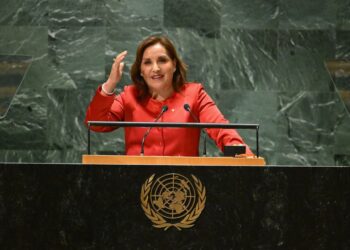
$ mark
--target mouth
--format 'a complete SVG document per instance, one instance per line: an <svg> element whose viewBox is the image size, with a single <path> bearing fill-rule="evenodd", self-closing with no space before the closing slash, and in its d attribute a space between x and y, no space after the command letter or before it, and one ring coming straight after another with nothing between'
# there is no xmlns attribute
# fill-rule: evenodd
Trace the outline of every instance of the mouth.
<svg viewBox="0 0 350 250"><path fill-rule="evenodd" d="M163 75L154 75L150 77L152 78L150 79L154 79L155 80L163 78Z"/></svg>

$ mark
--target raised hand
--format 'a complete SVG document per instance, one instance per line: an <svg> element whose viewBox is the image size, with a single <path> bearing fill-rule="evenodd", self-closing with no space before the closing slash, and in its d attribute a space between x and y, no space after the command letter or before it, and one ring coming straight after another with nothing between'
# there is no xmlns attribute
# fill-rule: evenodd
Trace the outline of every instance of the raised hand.
<svg viewBox="0 0 350 250"><path fill-rule="evenodd" d="M121 79L123 71L124 66L124 62L123 61L126 55L127 55L127 51L124 51L117 55L117 56L114 60L110 74L107 81L103 84L104 90L108 93L112 93Z"/></svg>

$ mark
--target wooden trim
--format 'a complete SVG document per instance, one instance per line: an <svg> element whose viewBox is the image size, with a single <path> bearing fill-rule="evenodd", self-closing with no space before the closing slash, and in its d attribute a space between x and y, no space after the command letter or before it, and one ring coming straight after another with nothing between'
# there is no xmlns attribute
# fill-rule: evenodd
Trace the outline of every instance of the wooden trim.
<svg viewBox="0 0 350 250"><path fill-rule="evenodd" d="M127 165L167 165L190 166L265 166L266 164L264 158L258 157L260 158L245 158L223 157L199 157L165 156L138 156L116 155L82 155L82 164L104 164Z"/></svg>

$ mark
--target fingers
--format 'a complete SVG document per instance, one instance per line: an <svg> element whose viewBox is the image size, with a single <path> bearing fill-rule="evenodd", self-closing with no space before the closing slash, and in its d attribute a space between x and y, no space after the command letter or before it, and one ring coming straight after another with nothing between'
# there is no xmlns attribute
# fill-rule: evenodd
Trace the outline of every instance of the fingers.
<svg viewBox="0 0 350 250"><path fill-rule="evenodd" d="M234 157L239 158L254 158L255 156L254 155L246 154L237 154L239 155L235 155Z"/></svg>
<svg viewBox="0 0 350 250"><path fill-rule="evenodd" d="M119 68L119 74L121 75L123 72L124 64L125 66L124 62L121 62Z"/></svg>
<svg viewBox="0 0 350 250"><path fill-rule="evenodd" d="M127 54L127 51L124 51L119 54L117 56L114 60L114 63L118 65L123 61Z"/></svg>
<svg viewBox="0 0 350 250"><path fill-rule="evenodd" d="M114 63L112 64L112 68L108 79L107 82L112 84L115 89L115 86L121 79L123 71L124 65L125 64L123 61L125 58L127 54L127 51L123 51L114 58Z"/></svg>
<svg viewBox="0 0 350 250"><path fill-rule="evenodd" d="M127 51L124 51L117 55L118 56L114 59L114 63L113 65L116 70L119 74L122 74L124 65L124 62L122 62L125 58L127 54Z"/></svg>

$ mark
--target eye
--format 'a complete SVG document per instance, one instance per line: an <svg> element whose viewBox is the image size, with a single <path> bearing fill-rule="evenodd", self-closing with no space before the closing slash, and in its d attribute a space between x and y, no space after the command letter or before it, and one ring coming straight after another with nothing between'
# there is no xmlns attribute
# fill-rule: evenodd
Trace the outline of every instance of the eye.
<svg viewBox="0 0 350 250"><path fill-rule="evenodd" d="M168 58L166 57L159 57L158 61L161 63L165 63L168 62Z"/></svg>
<svg viewBox="0 0 350 250"><path fill-rule="evenodd" d="M148 60L146 60L142 63L146 65L148 65L152 63Z"/></svg>

